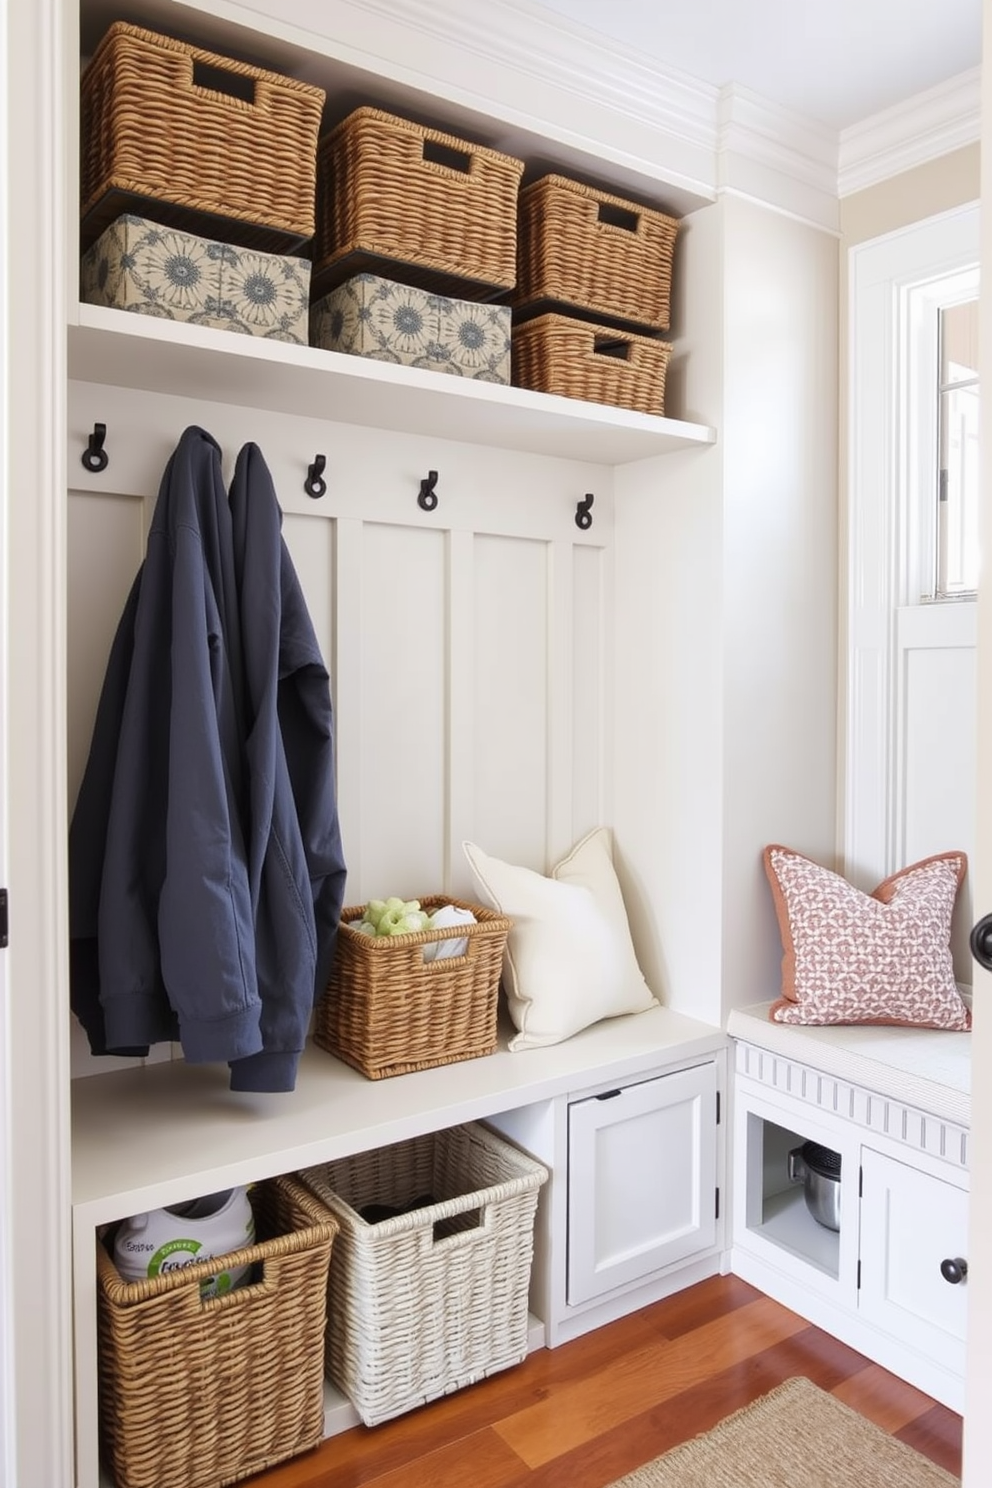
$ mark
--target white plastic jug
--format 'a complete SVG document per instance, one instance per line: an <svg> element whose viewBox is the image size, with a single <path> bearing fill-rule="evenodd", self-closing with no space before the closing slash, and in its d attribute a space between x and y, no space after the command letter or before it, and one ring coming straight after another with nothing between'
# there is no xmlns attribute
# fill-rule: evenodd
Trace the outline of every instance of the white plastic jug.
<svg viewBox="0 0 992 1488"><path fill-rule="evenodd" d="M121 1275L126 1280L140 1280L240 1249L255 1242L254 1218L245 1187L239 1187L133 1216L120 1225L114 1241L114 1261ZM223 1270L201 1283L200 1291L203 1298L219 1295L247 1281L251 1266L237 1266Z"/></svg>

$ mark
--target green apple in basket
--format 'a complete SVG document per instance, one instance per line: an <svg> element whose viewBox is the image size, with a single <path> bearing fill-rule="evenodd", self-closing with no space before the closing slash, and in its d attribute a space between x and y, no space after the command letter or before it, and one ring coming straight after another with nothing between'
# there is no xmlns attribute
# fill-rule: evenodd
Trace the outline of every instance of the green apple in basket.
<svg viewBox="0 0 992 1488"><path fill-rule="evenodd" d="M384 900L375 899L369 901L364 910L361 919L355 927L360 933L372 936L385 936L420 932L427 928L430 916L421 909L419 900L406 901L394 896Z"/></svg>

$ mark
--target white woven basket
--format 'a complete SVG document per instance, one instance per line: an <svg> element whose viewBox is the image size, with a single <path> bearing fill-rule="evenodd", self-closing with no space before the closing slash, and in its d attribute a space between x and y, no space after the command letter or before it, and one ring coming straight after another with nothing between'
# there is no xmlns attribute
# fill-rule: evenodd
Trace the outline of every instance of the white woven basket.
<svg viewBox="0 0 992 1488"><path fill-rule="evenodd" d="M538 1190L549 1174L544 1167L479 1124L471 1123L305 1170L298 1176L340 1220L329 1283L326 1371L350 1400L365 1424L372 1426L523 1360L527 1352L528 1294ZM359 1211L372 1204L401 1210L429 1196L432 1202L371 1223Z"/></svg>

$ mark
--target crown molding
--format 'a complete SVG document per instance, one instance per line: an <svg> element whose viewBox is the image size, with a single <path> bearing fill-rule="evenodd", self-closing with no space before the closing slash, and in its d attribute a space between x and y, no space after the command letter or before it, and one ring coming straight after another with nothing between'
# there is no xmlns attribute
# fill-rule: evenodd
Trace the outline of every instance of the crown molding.
<svg viewBox="0 0 992 1488"><path fill-rule="evenodd" d="M717 189L759 200L792 216L833 232L838 228L837 171L837 131L782 107L735 83L722 88L718 102Z"/></svg>
<svg viewBox="0 0 992 1488"><path fill-rule="evenodd" d="M734 82L720 89L555 14L536 0L487 0L484 6L457 0L335 0L333 23L328 21L326 0L281 0L282 27L333 39L335 50L356 66L445 101L505 121L512 133L496 147L512 149L514 129L557 144L557 163L581 171L607 161L616 186L667 202L669 210L687 212L728 190L832 231L837 229L840 198L979 139L979 69L972 70L840 132L776 104ZM211 0L216 13L271 12L271 0Z"/></svg>
<svg viewBox="0 0 992 1488"><path fill-rule="evenodd" d="M980 140L980 68L976 67L840 132L838 196L847 196Z"/></svg>
<svg viewBox="0 0 992 1488"><path fill-rule="evenodd" d="M530 0L492 0L483 13L468 11L459 0L351 0L352 7L373 17L400 23L437 41L455 45L490 64L499 63L546 84L551 83L592 103L607 105L621 115L711 151L715 141L717 88L685 73L655 62L646 62L640 54L579 25L571 23Z"/></svg>

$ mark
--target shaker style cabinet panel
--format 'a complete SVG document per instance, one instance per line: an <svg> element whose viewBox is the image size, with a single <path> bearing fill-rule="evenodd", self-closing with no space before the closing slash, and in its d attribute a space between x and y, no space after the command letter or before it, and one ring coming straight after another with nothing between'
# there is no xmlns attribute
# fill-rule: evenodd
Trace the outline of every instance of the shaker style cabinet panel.
<svg viewBox="0 0 992 1488"><path fill-rule="evenodd" d="M861 1240L861 1283L858 1306L862 1317L886 1331L901 1337L907 1344L963 1374L967 1303L968 1194L966 1188L941 1180L867 1148L862 1153Z"/></svg>
<svg viewBox="0 0 992 1488"><path fill-rule="evenodd" d="M715 1063L708 1063L570 1103L568 1115L568 1243L567 1298L569 1305L584 1302L682 1261L716 1243L717 1076Z"/></svg>

